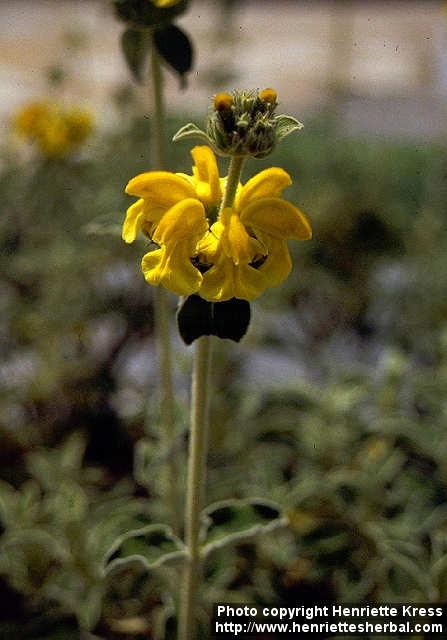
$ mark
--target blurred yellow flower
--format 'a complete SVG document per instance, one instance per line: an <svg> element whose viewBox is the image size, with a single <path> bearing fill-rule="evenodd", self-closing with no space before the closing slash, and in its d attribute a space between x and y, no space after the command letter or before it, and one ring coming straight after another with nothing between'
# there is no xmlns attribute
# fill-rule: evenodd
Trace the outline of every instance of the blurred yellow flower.
<svg viewBox="0 0 447 640"><path fill-rule="evenodd" d="M161 8L168 8L175 5L176 4L178 4L180 0L151 0L151 1L156 7Z"/></svg>
<svg viewBox="0 0 447 640"><path fill-rule="evenodd" d="M160 247L146 254L142 261L142 269L147 281L154 285L161 284L179 295L197 294L209 301L223 301L235 298L250 300L257 298L268 287L276 286L286 278L292 267L286 239L304 240L311 238L311 228L306 216L290 203L280 197L283 189L291 184L290 176L282 169L273 167L260 172L244 184L238 186L234 206L225 208L218 214L226 179L219 176L215 155L208 146L198 146L191 151L194 163L192 175L157 171L141 174L130 180L126 188L126 193L139 197L138 201L129 207L123 227L123 240L133 242L139 230L143 232Z"/></svg>
<svg viewBox="0 0 447 640"><path fill-rule="evenodd" d="M93 129L93 120L91 114L80 108L65 108L55 102L47 101L37 101L28 104L18 110L13 119L13 128L22 137L35 144L44 155L51 158L59 158L64 157L80 146L91 133Z"/></svg>

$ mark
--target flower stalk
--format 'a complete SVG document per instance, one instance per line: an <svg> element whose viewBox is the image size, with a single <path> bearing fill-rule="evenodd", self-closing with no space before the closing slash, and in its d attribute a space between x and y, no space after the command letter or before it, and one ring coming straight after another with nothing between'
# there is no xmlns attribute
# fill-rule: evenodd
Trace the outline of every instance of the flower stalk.
<svg viewBox="0 0 447 640"><path fill-rule="evenodd" d="M186 125L175 135L174 140L197 137L208 144L194 147L191 152L194 163L191 175L164 171L162 76L153 38L152 74L155 115L154 141L159 170L142 173L130 179L125 192L138 198L127 210L122 233L123 241L131 243L141 231L157 246L143 256L141 265L146 282L159 288L160 296L165 288L184 298L177 315L179 332L186 345L196 341L192 381L190 434L186 484L185 537L186 560L181 588L178 633L179 640L196 640L198 609L202 576L201 516L205 495L211 364L211 336L239 341L246 331L250 320L249 302L286 279L292 267L287 240L309 240L312 235L310 223L299 209L281 197L282 191L292 183L289 174L278 166L264 169L242 185L240 179L246 157L263 157L272 151L277 141L303 126L291 116L276 116L277 96L273 89L216 94L206 133L192 124ZM164 350L165 359L161 358L164 397L172 399L169 352ZM160 305L158 311L161 349L167 349L169 337L166 308ZM227 178L221 178L213 149L230 159ZM172 404L162 409L172 422L171 442L174 434ZM171 483L176 481L176 470L171 459Z"/></svg>
<svg viewBox="0 0 447 640"><path fill-rule="evenodd" d="M200 552L200 517L205 498L206 478L206 465L208 445L210 384L211 364L211 336L203 336L196 341L192 379L190 433L186 491L185 522L185 544L188 555L185 567L180 601L179 640L196 640L196 624L200 585L203 570ZM220 211L233 205L245 158L241 156L233 156L230 161L226 187L223 195Z"/></svg>
<svg viewBox="0 0 447 640"><path fill-rule="evenodd" d="M175 436L175 421L174 400L172 376L172 354L169 324L168 293L163 287L156 287L154 301L155 328L157 349L160 372L160 410L162 426L162 436L165 447L168 452L172 447ZM152 164L159 169L164 169L166 165L165 142L165 111L163 91L163 80L160 59L154 41L153 33L151 33L151 90L153 98L153 115L151 136L153 141ZM167 464L167 493L171 525L175 532L179 532L177 478L178 474L173 456L169 454Z"/></svg>
<svg viewBox="0 0 447 640"><path fill-rule="evenodd" d="M232 156L230 162L226 186L221 204L220 211L227 207L231 207L234 202L237 189L245 160L245 156Z"/></svg>
<svg viewBox="0 0 447 640"><path fill-rule="evenodd" d="M198 595L202 574L200 554L200 515L203 505L205 493L207 446L209 419L209 391L211 360L211 340L210 336L204 336L197 341L195 349L192 382L190 434L187 476L187 488L185 514L185 542L188 552L184 573L181 597L181 605L179 625L179 640L193 640L195 636L195 620L198 602Z"/></svg>

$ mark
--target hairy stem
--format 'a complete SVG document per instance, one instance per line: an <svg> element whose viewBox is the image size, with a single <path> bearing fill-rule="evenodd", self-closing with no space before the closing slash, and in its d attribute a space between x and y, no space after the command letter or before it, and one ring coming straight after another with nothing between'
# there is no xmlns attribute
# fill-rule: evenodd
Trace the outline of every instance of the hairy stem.
<svg viewBox="0 0 447 640"><path fill-rule="evenodd" d="M245 160L245 156L233 156L230 161L226 185L225 192L221 204L220 211L227 207L231 207L233 205L242 170Z"/></svg>
<svg viewBox="0 0 447 640"><path fill-rule="evenodd" d="M185 567L183 588L181 595L181 611L179 631L179 640L193 640L195 636L195 617L197 606L197 593L201 578L200 545L199 533L200 525L200 513L203 505L206 473L207 441L209 415L209 384L211 361L211 337L205 336L198 339L194 356L194 362L192 380L191 417L189 451L187 477L187 489L185 515L185 541L188 551L188 559Z"/></svg>

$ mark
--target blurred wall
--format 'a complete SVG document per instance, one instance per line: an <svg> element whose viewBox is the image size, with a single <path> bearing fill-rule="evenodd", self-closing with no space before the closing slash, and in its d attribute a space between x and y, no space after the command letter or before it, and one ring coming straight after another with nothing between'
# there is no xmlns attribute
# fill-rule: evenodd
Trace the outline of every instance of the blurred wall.
<svg viewBox="0 0 447 640"><path fill-rule="evenodd" d="M203 114L210 94L224 88L274 86L278 91L284 109L300 114L304 111L321 109L329 99L344 97L344 115L354 127L387 131L387 127L418 132L424 135L437 135L442 132L447 96L447 12L439 1L405 2L308 2L292 1L227 3L220 0L192 0L189 11L179 22L192 36L196 44L197 58L187 91L179 92L176 79L168 74L167 87L171 108ZM61 85L67 98L88 103L101 113L101 122L111 121L116 115L110 97L130 82L119 48L119 37L123 27L114 17L108 0L3 0L0 4L0 83L1 87L0 118L4 121L13 108L28 98L48 94L48 78L67 80ZM146 98L144 87L136 91L143 105Z"/></svg>

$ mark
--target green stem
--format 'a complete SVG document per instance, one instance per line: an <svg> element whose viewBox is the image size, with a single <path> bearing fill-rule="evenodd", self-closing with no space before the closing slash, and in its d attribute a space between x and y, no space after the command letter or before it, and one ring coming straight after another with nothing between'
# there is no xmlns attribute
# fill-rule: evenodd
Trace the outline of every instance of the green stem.
<svg viewBox="0 0 447 640"><path fill-rule="evenodd" d="M230 161L226 185L225 191L220 208L220 211L227 207L231 207L233 205L242 170L245 160L245 156L232 156Z"/></svg>
<svg viewBox="0 0 447 640"><path fill-rule="evenodd" d="M197 340L194 359L191 400L191 419L187 479L185 518L185 544L188 551L181 594L181 602L178 640L196 640L196 624L199 588L202 577L202 564L200 554L200 517L205 495L207 447L209 419L209 392L211 361L211 337L205 336ZM233 205L244 161L244 157L231 157L226 187L220 209Z"/></svg>
<svg viewBox="0 0 447 640"><path fill-rule="evenodd" d="M171 449L175 438L175 423L174 400L172 376L172 354L169 327L169 306L167 293L163 287L156 287L155 292L154 308L156 340L159 364L160 378L160 408L162 427L162 436L166 450ZM152 36L151 57L151 89L153 100L153 114L151 136L153 141L152 154L152 165L158 169L166 168L165 145L165 111L163 91L163 80L160 59ZM179 532L177 470L174 455L169 455L167 465L167 486L171 525L175 531Z"/></svg>
<svg viewBox="0 0 447 640"><path fill-rule="evenodd" d="M179 626L179 640L195 640L195 618L197 606L197 595L201 577L200 546L200 513L203 505L206 474L207 440L209 415L209 382L211 363L211 339L207 335L198 339L194 356L194 362L192 380L191 420L187 480L187 489L185 515L185 543L188 550L188 558L185 566L183 587L181 595L181 610Z"/></svg>
<svg viewBox="0 0 447 640"><path fill-rule="evenodd" d="M152 127L151 136L154 142L153 151L153 161L158 169L166 169L165 144L165 110L163 90L163 81L160 57L156 48L153 33L151 33L151 73L154 116L152 120Z"/></svg>

